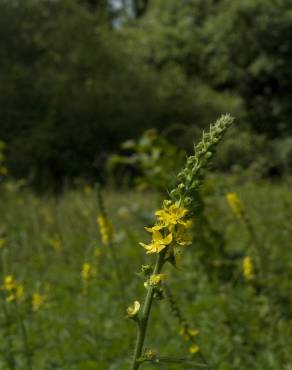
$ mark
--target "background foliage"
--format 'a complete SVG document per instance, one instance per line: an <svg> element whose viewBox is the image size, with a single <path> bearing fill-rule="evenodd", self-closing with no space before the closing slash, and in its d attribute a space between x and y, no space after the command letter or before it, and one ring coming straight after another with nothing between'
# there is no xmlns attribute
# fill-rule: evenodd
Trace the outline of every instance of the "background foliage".
<svg viewBox="0 0 292 370"><path fill-rule="evenodd" d="M106 156L123 140L137 137L147 128L167 129L174 125L183 125L195 131L207 125L220 113L228 111L238 118L238 125L245 130L244 145L260 146L265 139L276 164L267 153L265 162L281 171L291 171L291 134L291 71L292 45L290 40L292 20L291 0L260 0L234 1L230 0L148 1L132 1L127 8L117 2L74 0L52 1L48 0L0 1L0 30L1 46L0 71L0 111L1 139L6 142L8 167L14 176L28 178L45 189L50 183L55 185L76 177L101 178ZM191 143L183 132L169 133L169 138L177 145L187 150ZM237 148L243 158L241 165L245 167L250 158L244 156L245 149ZM222 165L222 170L232 165L230 156Z"/></svg>

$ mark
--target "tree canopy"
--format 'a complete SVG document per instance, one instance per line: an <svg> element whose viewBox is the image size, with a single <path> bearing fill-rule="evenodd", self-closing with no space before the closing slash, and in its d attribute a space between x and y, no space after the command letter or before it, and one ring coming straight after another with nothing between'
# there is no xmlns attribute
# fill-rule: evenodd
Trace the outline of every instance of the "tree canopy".
<svg viewBox="0 0 292 370"><path fill-rule="evenodd" d="M291 116L292 44L290 38L292 31L292 0L286 0L167 0L121 2L116 8L111 1L99 0L38 0L0 0L0 35L1 39L0 76L0 111L1 139L7 143L7 160L11 173L18 177L28 177L44 184L50 181L61 182L65 179L81 176L98 177L102 171L105 157L123 140L140 135L145 129L153 127L162 130L174 124L203 128L219 114L227 111L239 118L240 125L272 138L292 134ZM132 7L132 16L126 11L128 6Z"/></svg>

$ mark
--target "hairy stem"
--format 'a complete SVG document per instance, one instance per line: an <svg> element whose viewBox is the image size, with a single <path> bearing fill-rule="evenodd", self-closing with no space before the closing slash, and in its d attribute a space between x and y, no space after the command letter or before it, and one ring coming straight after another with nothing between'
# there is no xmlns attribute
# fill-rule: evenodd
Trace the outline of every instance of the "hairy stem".
<svg viewBox="0 0 292 370"><path fill-rule="evenodd" d="M138 330L134 352L133 358L130 370L137 370L142 363L138 361L142 354L147 328L151 310L155 288L150 286L147 291L145 301L142 310L142 314L138 323ZM164 257L167 249L165 249L159 253L157 257L156 264L153 273L155 275L160 273L162 269L164 262Z"/></svg>

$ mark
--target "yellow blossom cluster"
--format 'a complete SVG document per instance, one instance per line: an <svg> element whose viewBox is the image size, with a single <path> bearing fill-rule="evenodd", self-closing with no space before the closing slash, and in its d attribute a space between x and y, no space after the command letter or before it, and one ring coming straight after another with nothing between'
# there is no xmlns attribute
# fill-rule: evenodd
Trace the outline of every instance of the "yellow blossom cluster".
<svg viewBox="0 0 292 370"><path fill-rule="evenodd" d="M183 325L180 330L179 333L183 338L184 340L193 342L189 348L189 352L192 354L193 354L197 353L200 350L198 345L194 343L194 339L193 338L199 334L199 331L195 329L191 329L187 326L189 325Z"/></svg>
<svg viewBox="0 0 292 370"><path fill-rule="evenodd" d="M226 196L227 201L230 207L236 216L240 218L243 216L245 211L244 206L237 194L233 192L229 192Z"/></svg>
<svg viewBox="0 0 292 370"><path fill-rule="evenodd" d="M155 360L157 357L157 352L155 350L149 349L145 351L145 358L146 358L151 361Z"/></svg>
<svg viewBox="0 0 292 370"><path fill-rule="evenodd" d="M32 311L35 312L39 311L44 305L46 301L47 298L46 295L36 292L32 294Z"/></svg>
<svg viewBox="0 0 292 370"><path fill-rule="evenodd" d="M105 215L99 215L97 219L97 224L99 225L102 242L103 244L107 245L114 240L113 239L114 234L112 225L108 219Z"/></svg>
<svg viewBox="0 0 292 370"><path fill-rule="evenodd" d="M164 201L163 209L156 211L155 216L156 214L157 222L153 227L149 228L145 228L148 232L152 233L152 240L150 244L139 243L148 251L145 253L159 253L168 246L176 244L180 246L185 246L191 244L191 239L187 232L187 230L192 226L192 221L187 218L188 214L188 210L177 203L173 203L170 201Z"/></svg>
<svg viewBox="0 0 292 370"><path fill-rule="evenodd" d="M250 256L246 256L243 260L242 266L243 270L243 274L246 280L249 281L254 279L254 266L252 258Z"/></svg>
<svg viewBox="0 0 292 370"><path fill-rule="evenodd" d="M144 283L144 287L147 288L152 287L156 287L166 278L166 274L162 274L163 273L159 274L154 274L150 275L149 279Z"/></svg>
<svg viewBox="0 0 292 370"><path fill-rule="evenodd" d="M24 293L24 289L23 285L17 282L13 275L8 275L4 277L4 282L1 288L7 293L6 300L7 302L11 302L13 301L17 302L21 300L23 297Z"/></svg>
<svg viewBox="0 0 292 370"><path fill-rule="evenodd" d="M92 265L88 263L84 263L82 267L81 274L82 279L84 282L88 282L90 280L95 277L96 273L95 267Z"/></svg>

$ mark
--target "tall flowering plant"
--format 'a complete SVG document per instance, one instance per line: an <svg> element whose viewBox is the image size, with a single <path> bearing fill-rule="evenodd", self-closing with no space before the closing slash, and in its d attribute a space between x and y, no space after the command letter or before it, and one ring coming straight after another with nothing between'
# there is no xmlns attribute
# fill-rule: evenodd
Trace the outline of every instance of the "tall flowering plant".
<svg viewBox="0 0 292 370"><path fill-rule="evenodd" d="M163 295L161 283L166 277L162 272L165 263L169 262L175 265L177 261L177 249L191 244L191 237L189 231L193 221L193 215L190 209L191 204L204 176L204 171L207 167L215 151L217 145L222 140L225 133L229 127L233 122L233 118L229 115L224 115L211 125L208 133L204 133L201 142L194 149L194 154L188 157L185 166L178 175L178 185L169 193L170 198L164 201L162 208L155 212L156 220L154 226L145 229L151 236L151 240L149 244L139 243L145 249L147 254L156 254L156 262L154 266L142 266L142 270L147 279L144 285L147 290L145 299L142 305L137 299L133 305L128 308L127 312L129 317L137 323L137 337L132 361L130 370L137 370L143 362L153 360L153 353L143 352L146 333L151 310L154 297Z"/></svg>

